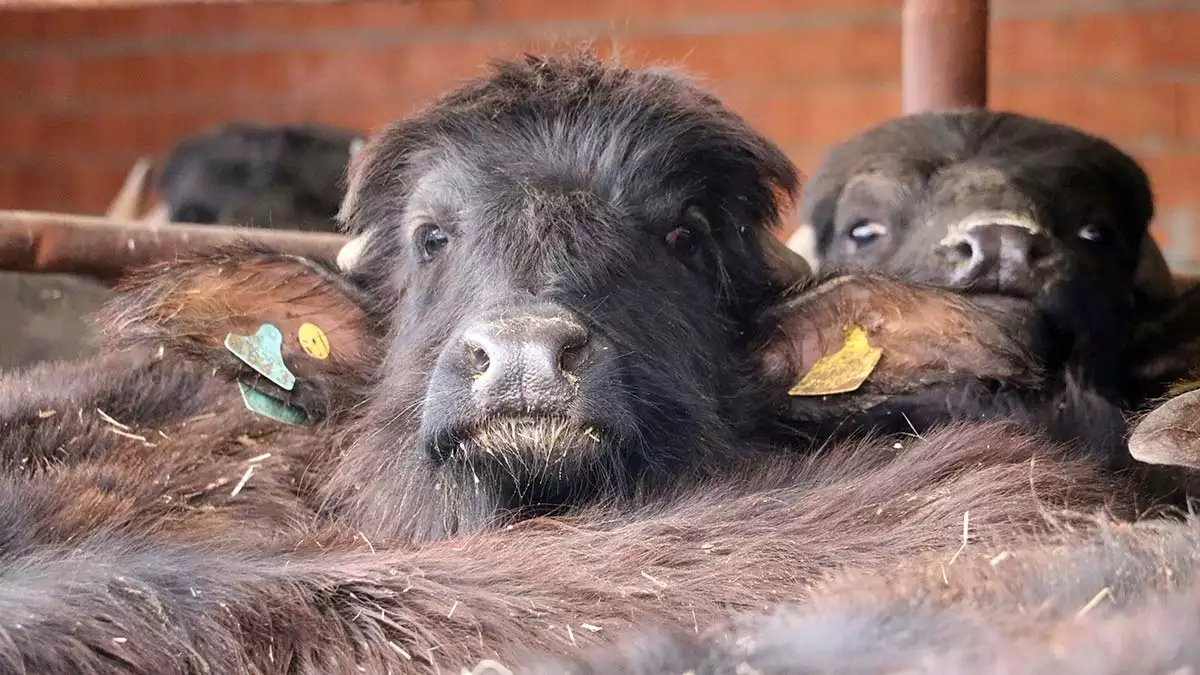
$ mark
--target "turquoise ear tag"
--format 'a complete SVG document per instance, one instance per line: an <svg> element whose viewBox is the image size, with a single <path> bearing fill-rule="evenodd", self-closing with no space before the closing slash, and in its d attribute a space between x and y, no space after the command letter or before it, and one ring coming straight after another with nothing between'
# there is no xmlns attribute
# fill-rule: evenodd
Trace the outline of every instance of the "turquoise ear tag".
<svg viewBox="0 0 1200 675"><path fill-rule="evenodd" d="M261 326L255 334L248 337L231 333L225 339L225 347L232 353L249 366L283 389L291 391L295 385L296 377L283 362L282 353L282 334L277 327L268 323Z"/></svg>
<svg viewBox="0 0 1200 675"><path fill-rule="evenodd" d="M303 410L287 404L282 401L256 389L239 380L238 385L245 406L251 411L263 416L289 425L300 426L307 422L307 415Z"/></svg>

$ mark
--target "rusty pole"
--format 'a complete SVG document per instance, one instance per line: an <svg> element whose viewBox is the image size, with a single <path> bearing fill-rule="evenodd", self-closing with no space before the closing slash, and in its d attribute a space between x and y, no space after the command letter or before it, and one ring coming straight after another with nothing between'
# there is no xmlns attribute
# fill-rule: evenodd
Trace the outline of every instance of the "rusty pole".
<svg viewBox="0 0 1200 675"><path fill-rule="evenodd" d="M329 233L176 224L149 226L140 222L61 214L11 211L0 211L0 270L6 271L77 274L112 283L131 269L173 259L179 256L237 242L253 242L298 255L333 260L348 238L342 235Z"/></svg>
<svg viewBox="0 0 1200 675"><path fill-rule="evenodd" d="M902 11L902 96L904 113L964 107L987 107L987 72L989 0L905 0Z"/></svg>

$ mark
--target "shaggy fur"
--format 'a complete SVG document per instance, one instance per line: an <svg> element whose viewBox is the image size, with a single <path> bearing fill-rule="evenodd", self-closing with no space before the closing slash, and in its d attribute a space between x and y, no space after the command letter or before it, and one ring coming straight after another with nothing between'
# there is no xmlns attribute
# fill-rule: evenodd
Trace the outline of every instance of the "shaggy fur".
<svg viewBox="0 0 1200 675"><path fill-rule="evenodd" d="M967 512L975 535L1002 541L1039 526L1044 512L1067 503L1087 508L1128 502L1129 496L1084 460L1069 458L1000 422L946 430L887 453L876 444L839 448L806 460L776 462L729 472L731 480L706 486L683 485L659 506L617 511L598 506L567 520L531 520L498 533L400 549L343 528L288 536L247 546L241 529L224 538L143 521L136 527L83 528L79 538L31 547L7 547L0 588L0 662L8 671L117 673L238 672L275 673L427 672L468 667L483 658L509 662L531 646L562 654L607 640L644 621L702 629L729 613L805 598L809 584L830 568L873 568L923 551L949 549L958 541ZM3 491L3 512L28 513L29 493ZM256 476L247 485L247 500L264 501ZM210 508L228 511L227 483ZM14 524L18 533L39 524L30 521ZM192 517L189 525L203 528L203 518Z"/></svg>
<svg viewBox="0 0 1200 675"><path fill-rule="evenodd" d="M1200 625L1200 521L1107 526L1101 533L1072 533L1041 541L971 544L951 558L948 551L868 574L841 573L815 591L806 605L781 605L769 611L749 613L724 626L703 633L681 630L639 630L641 635L574 661L542 662L512 672L584 675L694 672L698 675L745 673L777 674L830 672L877 673L1061 673L1137 675L1193 671L1200 667L1200 652L1193 638ZM475 673L497 673L495 667L485 663Z"/></svg>
<svg viewBox="0 0 1200 675"><path fill-rule="evenodd" d="M1130 482L1008 423L984 423L796 453L796 440L827 424L818 398L798 402L813 418L786 430L775 420L786 386L838 344L826 337L847 321L862 321L889 353L869 391L828 396L832 419L860 408L850 398L913 392L906 376L927 369L928 347L905 340L950 329L917 327L896 309L922 306L949 325L978 326L975 336L947 344L946 363L998 380L1035 381L1037 368L1021 362L1031 349L1001 312L921 287L848 277L811 286L801 266L787 263L769 229L796 181L784 155L708 95L674 74L606 66L589 57L531 58L505 64L378 135L355 169L344 217L367 241L350 286L324 264L248 249L166 264L130 282L106 317L111 344L164 354L161 363L135 367L112 360L44 370L35 379L73 383L66 392L21 407L19 377L0 391L24 440L5 449L39 457L34 470L9 457L0 484L0 672L241 673L439 672L538 645L560 655L647 620L701 628L730 613L804 597L809 583L829 569L881 565L955 544L967 512L978 532L998 540L1045 528L1044 512L1063 507L1133 516L1140 505ZM560 408L500 416L483 412L462 370L466 327L495 311L518 317L536 302L584 325L596 350L578 371L578 392ZM270 387L220 347L227 333L250 334L267 321L284 333L282 356L299 380L292 392ZM284 427L242 410L232 380L241 379L307 412L309 427ZM296 336L303 321L325 328L332 353L326 360L306 355ZM120 403L97 384L107 377L120 387Z"/></svg>

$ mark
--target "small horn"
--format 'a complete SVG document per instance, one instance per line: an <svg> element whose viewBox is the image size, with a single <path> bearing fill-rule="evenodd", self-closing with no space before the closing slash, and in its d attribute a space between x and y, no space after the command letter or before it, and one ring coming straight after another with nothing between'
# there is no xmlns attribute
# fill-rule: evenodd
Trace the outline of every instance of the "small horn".
<svg viewBox="0 0 1200 675"><path fill-rule="evenodd" d="M772 281L781 286L789 286L806 281L812 278L813 274L811 266L805 258L790 248L776 236L773 231L764 229L759 231L759 236L763 251L765 261L769 269Z"/></svg>
<svg viewBox="0 0 1200 675"><path fill-rule="evenodd" d="M145 195L147 191L148 179L151 167L151 159L142 156L133 166L127 176L120 190L110 205L106 213L107 218L123 220L136 220Z"/></svg>
<svg viewBox="0 0 1200 675"><path fill-rule="evenodd" d="M803 257L808 263L813 272L817 271L819 263L816 252L815 229L806 223L802 223L793 233L787 241L787 247Z"/></svg>
<svg viewBox="0 0 1200 675"><path fill-rule="evenodd" d="M365 242L366 235L360 235L347 242L339 251L337 257L337 264L340 269L347 272L351 270L355 265L362 252Z"/></svg>
<svg viewBox="0 0 1200 675"><path fill-rule="evenodd" d="M1134 279L1135 288L1139 290L1145 297L1153 302L1159 302L1169 300L1177 294L1175 282L1171 272L1159 247L1152 237L1147 232L1140 246L1140 256Z"/></svg>
<svg viewBox="0 0 1200 675"><path fill-rule="evenodd" d="M139 220L144 224L154 226L166 225L170 222L169 217L169 208L165 201L159 201Z"/></svg>

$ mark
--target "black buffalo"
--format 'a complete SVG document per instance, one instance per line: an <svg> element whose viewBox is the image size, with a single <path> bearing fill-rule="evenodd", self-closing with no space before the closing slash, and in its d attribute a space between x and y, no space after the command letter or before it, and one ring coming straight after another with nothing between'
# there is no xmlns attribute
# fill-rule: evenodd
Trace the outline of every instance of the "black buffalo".
<svg viewBox="0 0 1200 675"><path fill-rule="evenodd" d="M335 216L344 194L344 178L351 156L365 142L361 133L322 125L275 125L231 122L182 139L168 154L157 176L157 187L164 200L168 220L175 222L330 231L336 230Z"/></svg>
<svg viewBox="0 0 1200 675"><path fill-rule="evenodd" d="M1127 381L1131 331L1173 301L1174 290L1162 257L1147 231L1155 209L1147 175L1135 160L1106 140L1060 124L1013 113L973 110L921 113L890 120L837 146L804 189L803 218L815 229L817 255L823 267L872 269L965 292L985 303L1003 303L1010 312L1022 314L1038 340L1038 360L1050 378L1047 386L1028 393L978 391L949 402L968 417L997 410L1006 415L1014 398L1023 400L1022 407L1042 407L1046 423L1062 438L1080 441L1123 462L1124 412L1138 406L1147 394Z"/></svg>

